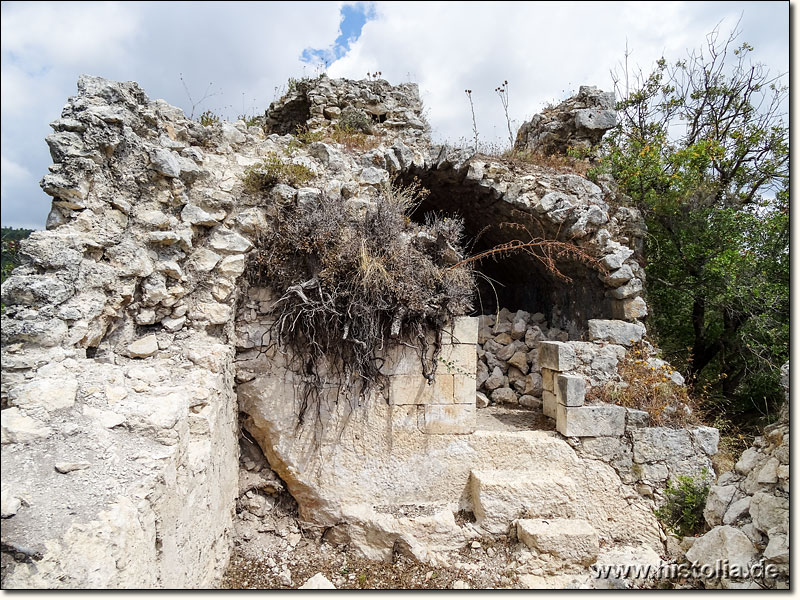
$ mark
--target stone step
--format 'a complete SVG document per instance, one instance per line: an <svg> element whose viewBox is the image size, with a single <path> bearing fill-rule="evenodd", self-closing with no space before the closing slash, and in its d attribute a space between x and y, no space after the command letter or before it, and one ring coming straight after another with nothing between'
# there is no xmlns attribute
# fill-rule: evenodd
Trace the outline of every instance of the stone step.
<svg viewBox="0 0 800 600"><path fill-rule="evenodd" d="M557 519L522 519L517 522L517 531L518 539L532 549L542 553L546 553L571 563L589 565L594 562L599 552L599 534L587 520L555 518Z"/></svg>
<svg viewBox="0 0 800 600"><path fill-rule="evenodd" d="M473 469L482 470L516 470L540 472L549 470L555 464L579 465L574 451L564 439L557 432L539 430L515 431L476 430L470 438L470 444L481 458L473 464Z"/></svg>
<svg viewBox="0 0 800 600"><path fill-rule="evenodd" d="M507 532L512 521L523 518L562 518L576 516L574 503L580 496L578 483L566 472L552 469L536 472L517 470L472 470L469 485L476 523L492 534L502 534Z"/></svg>

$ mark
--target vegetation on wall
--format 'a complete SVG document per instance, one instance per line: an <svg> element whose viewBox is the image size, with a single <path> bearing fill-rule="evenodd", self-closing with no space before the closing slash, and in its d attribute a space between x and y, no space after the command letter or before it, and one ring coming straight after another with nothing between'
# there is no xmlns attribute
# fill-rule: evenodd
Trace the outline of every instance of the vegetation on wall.
<svg viewBox="0 0 800 600"><path fill-rule="evenodd" d="M649 75L632 75L627 69L615 79L620 123L605 141L604 165L643 214L649 230L646 251L651 330L668 359L682 370L693 390L705 397L707 412L725 413L739 424L774 416L782 399L778 370L788 357L789 321L789 194L788 131L781 114L787 91L780 76L772 76L763 66L750 62L750 45L735 45L736 34L721 42L716 31L708 36L706 47L672 64L662 57Z"/></svg>
<svg viewBox="0 0 800 600"><path fill-rule="evenodd" d="M418 225L407 217L426 192L418 186L394 187L386 185L370 204L355 207L340 195L319 198L318 202L276 204L272 231L258 240L256 249L250 255L246 275L250 283L271 288L279 298L272 308L273 323L268 344L290 349L297 360L296 368L305 379L301 414L318 400L320 392L333 381L339 381L337 396L343 391L353 400L364 396L381 380L382 354L391 338L417 347L424 376L431 381L435 375L443 326L454 317L471 312L474 282L470 266L451 268L461 255L462 224L459 220L431 218L426 225ZM433 331L439 332L434 342L428 335ZM326 378L326 373L335 373L335 378Z"/></svg>

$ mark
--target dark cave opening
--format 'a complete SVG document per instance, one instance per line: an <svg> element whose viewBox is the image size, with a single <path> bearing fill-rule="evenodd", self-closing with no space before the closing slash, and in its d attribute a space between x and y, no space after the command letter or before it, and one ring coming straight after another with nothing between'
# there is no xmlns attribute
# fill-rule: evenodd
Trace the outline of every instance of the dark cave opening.
<svg viewBox="0 0 800 600"><path fill-rule="evenodd" d="M550 324L566 329L572 339L579 339L585 334L588 319L603 318L610 313L609 299L605 298L605 288L596 271L579 261L564 259L557 261L558 270L570 279L566 281L556 276L537 258L522 251L497 258L488 256L475 264L478 287L474 315L490 314L501 308L543 313ZM472 256L513 240L529 241L531 237L565 241L556 225L516 208L490 188L468 181L454 171L417 169L403 175L399 183L408 184L415 178L431 193L416 208L410 218L422 224L430 213L463 219L467 254Z"/></svg>

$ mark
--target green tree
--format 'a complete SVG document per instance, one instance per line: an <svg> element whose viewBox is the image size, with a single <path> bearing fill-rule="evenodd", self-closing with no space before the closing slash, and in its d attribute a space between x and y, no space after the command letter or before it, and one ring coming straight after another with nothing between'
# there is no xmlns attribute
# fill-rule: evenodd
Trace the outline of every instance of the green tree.
<svg viewBox="0 0 800 600"><path fill-rule="evenodd" d="M648 296L653 312L651 320L660 345L672 361L684 370L691 384L744 419L758 412L770 413L781 398L777 371L788 356L789 322L789 162L788 129L782 118L788 92L781 75L774 76L761 64L751 62L752 47L745 43L736 45L737 31L721 42L717 30L708 35L705 46L673 64L661 57L650 74L631 74L627 66L615 77L620 123L605 142L604 163L623 191L642 212L649 230L646 246Z"/></svg>

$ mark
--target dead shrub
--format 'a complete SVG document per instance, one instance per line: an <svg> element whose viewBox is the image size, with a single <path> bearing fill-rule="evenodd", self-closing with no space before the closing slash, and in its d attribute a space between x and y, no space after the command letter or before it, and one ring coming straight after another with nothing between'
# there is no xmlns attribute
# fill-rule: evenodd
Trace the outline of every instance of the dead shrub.
<svg viewBox="0 0 800 600"><path fill-rule="evenodd" d="M381 354L390 339L417 347L425 377L433 381L441 342L441 327L453 317L471 312L474 283L471 267L448 268L462 256L462 221L431 217L426 225L416 225L408 216L427 191L417 185L401 188L386 186L374 199L374 204L361 209L339 196L319 198L318 205L279 206L270 232L257 241L256 249L249 256L246 274L249 283L271 288L279 298L271 308L274 320L270 333L270 343L288 351L306 382L300 410L301 417L308 407L318 401L324 387L337 386L336 400L344 389L348 398L363 398L382 378L380 371L383 364ZM433 338L433 354L428 350Z"/></svg>
<svg viewBox="0 0 800 600"><path fill-rule="evenodd" d="M592 168L591 162L585 158L578 156L546 154L513 149L504 153L501 158L513 163L531 164L537 166L548 168L561 172L576 174L586 178L589 175Z"/></svg>
<svg viewBox="0 0 800 600"><path fill-rule="evenodd" d="M587 400L591 402L603 402L646 411L650 416L650 425L655 426L682 427L702 424L697 403L690 395L687 387L673 382L670 377L674 371L670 365L656 363L642 343L636 343L618 365L619 382L610 382L602 386L594 387L587 393Z"/></svg>
<svg viewBox="0 0 800 600"><path fill-rule="evenodd" d="M343 146L349 151L355 151L364 152L375 148L381 143L381 137L359 131L350 129L339 124L331 128L328 134L330 140Z"/></svg>
<svg viewBox="0 0 800 600"><path fill-rule="evenodd" d="M244 186L249 192L257 194L265 192L278 183L288 184L294 187L302 186L314 177L314 173L304 165L283 161L276 153L272 152L266 156L262 162L247 168L243 177Z"/></svg>

